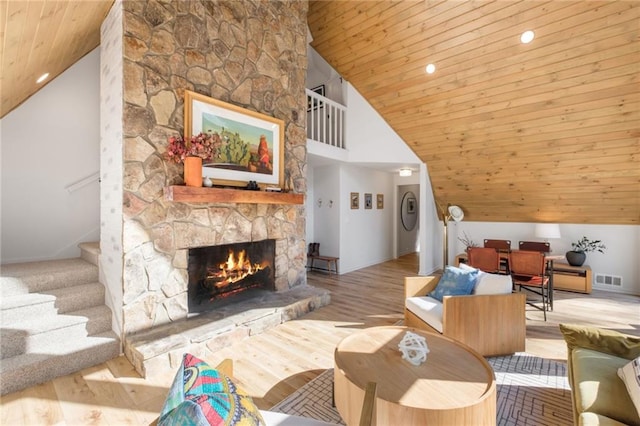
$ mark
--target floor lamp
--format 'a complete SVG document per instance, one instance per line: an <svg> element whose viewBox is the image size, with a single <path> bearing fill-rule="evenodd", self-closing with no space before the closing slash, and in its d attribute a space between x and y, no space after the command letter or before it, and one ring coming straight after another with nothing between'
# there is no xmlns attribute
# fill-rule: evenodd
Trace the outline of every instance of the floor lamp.
<svg viewBox="0 0 640 426"><path fill-rule="evenodd" d="M447 212L443 212L444 231L443 234L444 239L443 258L443 270L448 264L448 235L447 233L448 221L452 219L456 222L462 221L464 217L464 213L462 209L458 206L454 205L448 205Z"/></svg>

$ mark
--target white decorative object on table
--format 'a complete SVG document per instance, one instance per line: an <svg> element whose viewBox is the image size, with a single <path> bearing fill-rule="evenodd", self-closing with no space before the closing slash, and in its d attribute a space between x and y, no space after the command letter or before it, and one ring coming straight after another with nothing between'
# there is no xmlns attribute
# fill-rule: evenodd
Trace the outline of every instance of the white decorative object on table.
<svg viewBox="0 0 640 426"><path fill-rule="evenodd" d="M417 366L426 361L427 355L429 351L426 341L426 338L410 331L407 331L403 338L398 345L399 350L403 354L402 358Z"/></svg>

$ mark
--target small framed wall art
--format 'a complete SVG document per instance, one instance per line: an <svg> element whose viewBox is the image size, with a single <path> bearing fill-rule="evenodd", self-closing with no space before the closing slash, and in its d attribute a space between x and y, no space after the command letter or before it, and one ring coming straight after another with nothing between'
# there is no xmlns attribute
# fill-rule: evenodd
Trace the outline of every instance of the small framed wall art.
<svg viewBox="0 0 640 426"><path fill-rule="evenodd" d="M350 203L351 209L359 209L359 193L355 192L351 192L350 197Z"/></svg>
<svg viewBox="0 0 640 426"><path fill-rule="evenodd" d="M406 205L407 207L407 213L410 214L415 214L416 212L416 199L412 197L410 197L406 199L407 203Z"/></svg>
<svg viewBox="0 0 640 426"><path fill-rule="evenodd" d="M384 207L384 195L382 194L377 194L377 209L383 209Z"/></svg>
<svg viewBox="0 0 640 426"><path fill-rule="evenodd" d="M365 193L364 196L365 209L372 209L372 194L370 193Z"/></svg>

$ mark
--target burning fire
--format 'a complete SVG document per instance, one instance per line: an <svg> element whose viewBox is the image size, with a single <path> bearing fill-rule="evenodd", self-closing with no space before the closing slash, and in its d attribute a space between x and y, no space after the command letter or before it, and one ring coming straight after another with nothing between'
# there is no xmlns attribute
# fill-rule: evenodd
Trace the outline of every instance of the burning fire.
<svg viewBox="0 0 640 426"><path fill-rule="evenodd" d="M232 251L230 251L227 261L220 264L218 270L210 269L208 270L207 279L214 279L216 287L222 287L239 281L263 269L263 265L255 264L252 265L250 260L246 254L246 250L241 250L237 255Z"/></svg>

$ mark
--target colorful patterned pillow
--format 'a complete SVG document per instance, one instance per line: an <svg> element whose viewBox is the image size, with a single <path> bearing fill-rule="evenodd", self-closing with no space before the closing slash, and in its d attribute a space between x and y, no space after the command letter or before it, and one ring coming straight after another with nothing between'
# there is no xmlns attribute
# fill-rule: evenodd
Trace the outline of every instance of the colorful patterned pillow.
<svg viewBox="0 0 640 426"><path fill-rule="evenodd" d="M236 425L243 426L264 425L265 423L250 396L236 386L230 378L219 371L211 367L205 362L188 353L183 356L183 361L175 377L159 418L158 425L226 425Z"/></svg>
<svg viewBox="0 0 640 426"><path fill-rule="evenodd" d="M454 295L467 295L471 294L475 286L479 270L463 270L463 269L451 266L446 266L445 270L436 287L429 295L431 297L441 302L443 301L443 296Z"/></svg>

